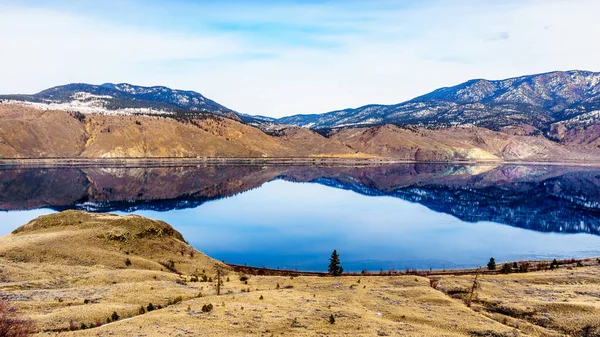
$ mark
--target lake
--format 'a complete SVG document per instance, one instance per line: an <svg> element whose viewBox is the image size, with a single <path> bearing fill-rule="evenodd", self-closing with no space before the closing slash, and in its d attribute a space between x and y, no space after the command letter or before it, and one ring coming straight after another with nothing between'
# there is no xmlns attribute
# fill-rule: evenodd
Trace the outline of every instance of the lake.
<svg viewBox="0 0 600 337"><path fill-rule="evenodd" d="M353 167L349 166L195 165L164 167L94 167L42 168L0 167L0 235L4 235L39 215L70 209L127 214L131 213L166 221L183 234L192 246L212 257L231 263L273 268L318 271L326 270L331 252L336 249L340 254L343 267L349 271L403 269L444 269L484 266L492 255L498 262L531 259L573 258L600 256L600 168L533 165L390 164L386 165Z"/></svg>

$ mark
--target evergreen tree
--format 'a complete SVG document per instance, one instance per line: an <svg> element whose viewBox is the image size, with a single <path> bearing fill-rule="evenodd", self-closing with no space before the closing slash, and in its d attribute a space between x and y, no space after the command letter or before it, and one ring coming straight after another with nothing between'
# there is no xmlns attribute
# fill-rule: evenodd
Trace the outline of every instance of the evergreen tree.
<svg viewBox="0 0 600 337"><path fill-rule="evenodd" d="M339 276L343 273L343 269L340 265L340 259L338 254L336 250L334 250L330 258L330 263L328 269L329 273L333 275L334 276Z"/></svg>
<svg viewBox="0 0 600 337"><path fill-rule="evenodd" d="M487 265L488 269L488 270L493 271L491 270L496 270L496 263L494 258L492 257L491 257Z"/></svg>

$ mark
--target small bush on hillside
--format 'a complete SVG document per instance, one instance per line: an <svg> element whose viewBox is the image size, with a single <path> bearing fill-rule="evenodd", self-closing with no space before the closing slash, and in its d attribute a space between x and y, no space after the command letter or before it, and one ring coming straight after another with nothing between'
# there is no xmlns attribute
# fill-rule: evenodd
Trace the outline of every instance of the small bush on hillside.
<svg viewBox="0 0 600 337"><path fill-rule="evenodd" d="M491 271L496 270L496 265L495 258L493 257L491 257L487 265L488 271L489 269Z"/></svg>
<svg viewBox="0 0 600 337"><path fill-rule="evenodd" d="M149 312L155 310L155 308L152 303L149 303L147 307L146 308L147 312Z"/></svg>
<svg viewBox="0 0 600 337"><path fill-rule="evenodd" d="M170 271L175 273L179 273L178 272L175 268L175 263L173 260L169 260L165 262L161 262L159 263Z"/></svg>
<svg viewBox="0 0 600 337"><path fill-rule="evenodd" d="M126 258L125 263L126 266L131 266L132 263L130 259L128 258Z"/></svg>
<svg viewBox="0 0 600 337"><path fill-rule="evenodd" d="M34 333L35 331L33 323L29 320L22 317L12 305L6 301L0 300L0 336L5 337L23 337L28 336Z"/></svg>
<svg viewBox="0 0 600 337"><path fill-rule="evenodd" d="M206 305L206 304L202 306L202 312L208 313L209 312L213 310L213 306L210 302L209 304Z"/></svg>
<svg viewBox="0 0 600 337"><path fill-rule="evenodd" d="M537 268L538 271L546 270L548 269L548 265L547 263L542 261L543 262L538 263Z"/></svg>
<svg viewBox="0 0 600 337"><path fill-rule="evenodd" d="M577 261L577 262L576 266L579 267L583 267L583 263L581 261Z"/></svg>
<svg viewBox="0 0 600 337"><path fill-rule="evenodd" d="M529 268L529 263L524 263L519 266L519 273L524 273L528 272Z"/></svg>
<svg viewBox="0 0 600 337"><path fill-rule="evenodd" d="M139 314L142 315L140 314L145 314L145 312L146 312L144 307L142 306L141 306L138 311Z"/></svg>
<svg viewBox="0 0 600 337"><path fill-rule="evenodd" d="M501 269L501 272L504 274L508 274L512 272L512 268L513 269L509 263L504 263Z"/></svg>
<svg viewBox="0 0 600 337"><path fill-rule="evenodd" d="M330 324L334 324L335 322L335 318L332 313L329 318L329 322Z"/></svg>
<svg viewBox="0 0 600 337"><path fill-rule="evenodd" d="M240 278L240 281L244 282L248 282L246 281L250 278L246 275L242 275Z"/></svg>
<svg viewBox="0 0 600 337"><path fill-rule="evenodd" d="M114 311L110 318L111 318L112 321L115 322L113 321L117 321L121 318L120 317L116 312L117 311Z"/></svg>

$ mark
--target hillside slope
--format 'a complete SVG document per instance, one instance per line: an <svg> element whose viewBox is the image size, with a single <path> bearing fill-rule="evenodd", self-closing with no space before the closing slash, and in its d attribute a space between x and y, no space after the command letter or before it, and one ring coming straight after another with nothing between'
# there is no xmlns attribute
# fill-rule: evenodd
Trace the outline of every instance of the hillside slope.
<svg viewBox="0 0 600 337"><path fill-rule="evenodd" d="M336 129L329 133L329 137L342 143L357 151L364 153L376 154L382 157L414 161L558 161L595 161L600 159L600 153L587 147L564 146L539 136L530 136L512 135L483 128L475 127L456 127L435 129L411 128L404 128L393 125L385 125L373 127Z"/></svg>
<svg viewBox="0 0 600 337"><path fill-rule="evenodd" d="M542 271L501 275L491 272L481 273L471 307L464 304L474 279L472 275L459 276L447 271L433 276L424 271L415 275L392 271L380 274L357 274L345 277L306 276L292 271L282 271L272 276L238 273L188 246L179 233L166 223L137 216L121 216L68 211L38 218L0 239L0 300L8 301L33 322L39 335L80 336L247 336L251 335L336 336L517 336L576 336L600 331L600 303L596 295L600 279L600 267L594 258L580 261L581 268L564 261L551 271L537 264ZM221 295L217 294L216 266L223 270ZM536 265L531 261L518 263L532 268ZM210 303L212 311L201 310ZM329 323L331 315L336 324Z"/></svg>
<svg viewBox="0 0 600 337"><path fill-rule="evenodd" d="M207 157L288 157L341 156L354 155L355 152L339 142L330 140L310 130L291 127L283 132L281 137L271 136L256 128L228 118L207 115L202 118L180 120L160 117L93 114L83 114L54 110L42 110L18 105L0 104L0 158L149 158L172 157L186 158Z"/></svg>
<svg viewBox="0 0 600 337"><path fill-rule="evenodd" d="M291 127L281 127L268 133L256 127L220 116L204 115L198 118L180 119L152 116L109 115L96 113L86 114L56 110L44 110L20 105L0 104L0 158L201 158L307 158L372 159L426 161L561 161L588 162L600 160L600 155L593 136L578 132L576 137L588 137L583 141L575 142L575 136L569 136L572 144L560 144L540 135L530 135L525 128L508 129L501 132L473 126L439 128L434 129L413 127L405 128L391 125L357 128L340 128L327 132L318 133L307 128Z"/></svg>

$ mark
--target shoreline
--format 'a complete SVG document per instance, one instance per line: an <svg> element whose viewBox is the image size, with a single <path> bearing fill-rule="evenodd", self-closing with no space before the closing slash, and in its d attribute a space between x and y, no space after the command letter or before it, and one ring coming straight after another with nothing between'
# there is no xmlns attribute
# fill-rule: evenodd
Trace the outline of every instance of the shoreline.
<svg viewBox="0 0 600 337"><path fill-rule="evenodd" d="M367 166L397 164L442 164L465 165L520 165L545 166L600 167L600 162L576 161L476 161L419 161L388 158L353 158L331 157L277 157L269 158L247 157L210 157L196 158L162 157L160 158L0 158L0 167L71 167L94 166L129 167L149 166L147 167L200 165L314 165Z"/></svg>
<svg viewBox="0 0 600 337"><path fill-rule="evenodd" d="M496 262L496 270L488 270L486 266L481 266L477 268L451 269L435 269L425 270L409 269L402 271L393 269L387 270L373 271L373 272L365 270L361 272L345 272L338 277L377 276L402 276L413 275L425 277L438 276L488 275L494 275L522 273L553 270L548 267L552 264L553 260L519 260L515 261ZM256 276L293 276L291 277L304 276L334 277L327 272L277 269L241 265L223 262L234 270L234 271ZM590 257L575 259L555 259L558 263L557 269L561 267L569 269L579 268L578 263L584 264L583 266L600 265L600 257ZM518 270L507 273L502 272L502 265L507 264L512 265L516 263L518 267L523 265L527 265L527 270L523 272Z"/></svg>

